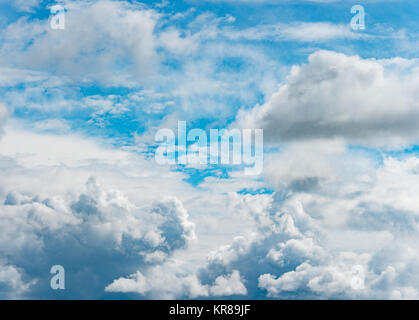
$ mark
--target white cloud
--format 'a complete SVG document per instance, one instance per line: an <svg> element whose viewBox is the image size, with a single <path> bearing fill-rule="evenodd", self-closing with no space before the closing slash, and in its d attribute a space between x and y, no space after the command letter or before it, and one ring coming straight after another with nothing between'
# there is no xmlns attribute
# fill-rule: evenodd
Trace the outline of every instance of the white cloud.
<svg viewBox="0 0 419 320"><path fill-rule="evenodd" d="M242 281L240 276L240 272L234 269L231 274L227 276L221 276L217 277L214 284L210 289L210 294L214 296L220 296L241 295L247 295L247 290Z"/></svg>
<svg viewBox="0 0 419 320"><path fill-rule="evenodd" d="M247 290L243 283L239 273L236 269L229 275L217 277L213 285L203 285L199 279L195 274L188 274L184 272L173 262L154 267L142 272L138 271L134 274L126 278L118 278L105 288L105 291L112 292L137 293L144 296L161 299L192 298L215 296L222 296L243 295L247 294Z"/></svg>
<svg viewBox="0 0 419 320"><path fill-rule="evenodd" d="M21 249L27 247L32 247L39 249L47 245L44 241L44 237L69 233L77 234L81 231L91 243L101 242L111 244L116 247L123 246L128 237L134 241L142 241L146 247L155 248L162 246L169 251L184 247L190 242L195 240L194 224L188 221L188 215L180 201L174 198L164 199L148 207L139 207L129 201L127 197L118 190L103 191L94 179L90 178L86 185L86 191L74 199L57 196L50 198L44 198L39 195L26 195L15 191L7 194L2 207L2 235L1 248L3 253ZM13 245L9 242L13 239Z"/></svg>
<svg viewBox="0 0 419 320"><path fill-rule="evenodd" d="M0 103L0 139L4 132L4 127L7 121L9 116L9 112L5 104L4 103Z"/></svg>
<svg viewBox="0 0 419 320"><path fill-rule="evenodd" d="M33 124L35 130L40 131L53 131L61 133L70 131L70 127L67 121L63 119L47 119L45 120L38 121Z"/></svg>
<svg viewBox="0 0 419 320"><path fill-rule="evenodd" d="M174 299L180 297L186 297L191 298L204 297L208 296L208 287L202 285L196 275L188 275L183 273L177 274L168 269L163 266L156 266L145 272L144 274L139 271L127 278L118 278L105 288L105 291L110 292L116 292L135 293L153 298L166 299Z"/></svg>
<svg viewBox="0 0 419 320"><path fill-rule="evenodd" d="M23 278L22 272L15 267L11 265L3 264L0 261L0 295L8 299L18 299L23 297L26 292L30 289L30 287L36 283L36 279L28 282L25 282Z"/></svg>
<svg viewBox="0 0 419 320"><path fill-rule="evenodd" d="M68 3L64 30L54 30L50 28L47 20L29 20L22 18L16 22L7 26L2 32L3 41L0 45L0 50L3 64L12 64L23 69L40 70L82 81L95 80L106 84L113 83L131 83L139 84L152 74L154 64L157 60L155 49L155 41L153 33L157 19L157 13L138 5L115 1L101 0L90 4L84 3L79 5Z"/></svg>
<svg viewBox="0 0 419 320"><path fill-rule="evenodd" d="M180 31L173 27L161 32L159 36L159 42L161 46L168 50L172 53L180 55L192 53L196 51L198 46L198 38L197 40L198 35L196 34L192 36L190 35L181 36Z"/></svg>
<svg viewBox="0 0 419 320"><path fill-rule="evenodd" d="M324 298L331 297L343 297L357 294L356 289L351 286L352 279L357 275L352 268L359 266L365 268L369 258L369 255L359 256L352 253L342 253L337 257L337 261L333 261L330 265L313 266L307 262L300 264L294 271L286 272L276 279L271 275L267 274L259 276L259 287L267 290L268 296L273 297L277 296L282 292L290 291L295 292L302 290L308 289Z"/></svg>
<svg viewBox="0 0 419 320"><path fill-rule="evenodd" d="M80 166L99 159L108 164L115 164L118 162L121 164L126 164L130 154L117 150L113 150L109 147L99 145L92 139L87 139L80 135L62 136L51 134L46 134L36 133L22 129L19 124L14 125L11 123L7 130L7 134L0 142L1 155L12 157L21 165L29 167L40 165L52 166L62 164L72 167Z"/></svg>
<svg viewBox="0 0 419 320"><path fill-rule="evenodd" d="M221 31L222 35L235 40L263 40L286 41L311 42L321 42L339 39L356 39L368 36L361 34L352 32L349 25L340 24L340 25L327 22L293 22L295 23L285 24L281 23L265 25L262 24L248 29L237 30L230 28L226 28Z"/></svg>
<svg viewBox="0 0 419 320"><path fill-rule="evenodd" d="M47 79L47 74L42 72L38 72L34 71L15 68L5 67L1 67L0 78L0 86L3 87L15 86L23 82L27 83L39 81Z"/></svg>

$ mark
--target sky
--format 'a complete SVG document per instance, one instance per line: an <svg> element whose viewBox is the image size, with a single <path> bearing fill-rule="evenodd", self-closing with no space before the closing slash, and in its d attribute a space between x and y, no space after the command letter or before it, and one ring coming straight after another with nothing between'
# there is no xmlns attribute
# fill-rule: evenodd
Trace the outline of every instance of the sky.
<svg viewBox="0 0 419 320"><path fill-rule="evenodd" d="M70 1L0 0L0 299L419 299L419 89L419 3L415 0L174 0L152 1L78 0ZM187 129L208 134L214 129L263 131L263 169L255 174L246 174L245 166L219 163L159 163L154 157L160 145L155 136L164 129L177 133L179 121L186 122ZM365 29L351 28L353 5L361 5L365 12ZM65 288L53 289L51 268L57 264L65 269ZM52 27L54 4L64 8L64 28ZM188 149L207 149L208 145L188 141Z"/></svg>

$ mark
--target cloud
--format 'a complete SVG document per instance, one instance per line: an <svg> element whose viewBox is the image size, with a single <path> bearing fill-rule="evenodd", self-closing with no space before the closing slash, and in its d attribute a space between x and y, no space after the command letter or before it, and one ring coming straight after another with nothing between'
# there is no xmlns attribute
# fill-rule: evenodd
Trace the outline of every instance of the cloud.
<svg viewBox="0 0 419 320"><path fill-rule="evenodd" d="M90 123L105 129L113 120L130 116L140 123L141 128L160 124L162 116L182 118L188 120L207 118L225 125L225 118L234 117L236 109L241 105L253 104L258 95L255 88L264 93L274 89L281 65L253 44L244 43L239 45L221 34L221 28L235 20L229 15L219 17L207 12L197 15L190 24L183 26L170 21L170 17L140 4L128 4L122 1L103 1L67 3L66 26L65 30L51 30L46 20L35 20L23 18L10 24L2 31L0 45L0 85L4 94L4 101L18 110L38 109L55 111L54 118L63 118L70 110L72 119L77 118L88 108L91 116ZM92 82L108 91L110 86L122 88L109 94L91 91L86 95L83 88L91 88ZM146 117L141 116L145 111Z"/></svg>
<svg viewBox="0 0 419 320"><path fill-rule="evenodd" d="M161 195L174 194L181 197L188 190L180 174L174 174L129 152L107 148L94 139L70 137L48 133L36 133L16 128L13 121L8 128L9 133L1 142L0 214L1 218L0 255L5 266L11 266L20 272L22 288L20 297L57 297L57 293L49 288L49 271L52 265L60 264L66 269L68 288L61 295L66 297L99 298L104 294L104 288L115 279L132 273L142 266L158 265L170 258L175 252L185 250L196 241L195 225L191 220L188 212L179 198ZM6 283L0 285L0 293L3 298L20 291ZM20 134L26 137L25 150L17 148ZM62 147L62 151L55 149L58 145Z"/></svg>
<svg viewBox="0 0 419 320"><path fill-rule="evenodd" d="M330 265L312 266L309 262L304 262L297 267L294 271L287 272L283 274L277 279L271 275L267 274L259 276L259 287L268 291L268 296L273 297L277 297L283 292L296 292L309 290L321 297L327 297L342 298L350 296L350 294L356 294L356 290L351 285L355 275L353 268L356 266L365 266L369 256L360 256L350 253L342 253L337 257L337 261L333 261Z"/></svg>
<svg viewBox="0 0 419 320"><path fill-rule="evenodd" d="M110 292L136 293L146 297L161 299L169 299L209 297L213 296L218 297L222 296L226 297L234 295L247 295L247 289L243 284L239 272L235 269L231 274L224 276L218 276L213 285L203 285L199 279L195 274L186 274L181 272L180 268L174 268L173 265L167 264L153 267L143 272L138 271L134 274L126 278L118 278L105 288L105 291Z"/></svg>
<svg viewBox="0 0 419 320"><path fill-rule="evenodd" d="M283 145L280 153L267 155L264 167L264 173L267 181L276 187L278 190L284 188L300 192L302 191L309 192L324 186L329 182L339 178L341 167L348 157L353 157L347 151L344 141L339 139L331 140L298 141ZM353 162L354 170L363 170L362 165L367 165L369 164L361 164L357 166L357 162Z"/></svg>
<svg viewBox="0 0 419 320"><path fill-rule="evenodd" d="M152 298L167 299L174 299L178 297L184 297L191 298L204 297L208 296L208 288L202 285L199 280L195 275L177 274L161 266L156 266L146 271L144 274L139 271L127 278L120 278L115 280L105 288L105 291L110 292L116 292L135 293Z"/></svg>
<svg viewBox="0 0 419 320"><path fill-rule="evenodd" d="M324 182L309 188L294 188L292 184L279 184L271 201L265 206L248 206L247 214L254 218L254 232L234 239L229 245L225 245L209 254L207 264L200 272L200 278L207 284L223 274L237 270L246 281L246 288L250 297L271 297L283 299L409 299L417 297L417 282L412 271L417 262L418 252L416 248L418 223L417 201L414 195L417 189L417 157L411 157L401 160L387 157L378 168L368 162L365 154L354 153L348 161L361 164L364 169L358 171L355 166L347 166L347 162L337 162L332 175L323 176ZM363 285L361 289L354 284L361 270ZM265 173L268 177L275 175L278 166Z"/></svg>
<svg viewBox="0 0 419 320"><path fill-rule="evenodd" d="M55 30L50 28L47 20L29 20L24 17L9 25L2 32L3 40L0 44L0 50L3 64L12 64L22 69L27 69L35 71L43 71L81 81L98 81L106 84L113 83L141 83L148 77L152 75L154 65L157 60L153 33L157 19L156 13L141 6L122 2L103 0L92 3L84 3L79 5L72 3L68 3L65 18L65 30Z"/></svg>
<svg viewBox="0 0 419 320"><path fill-rule="evenodd" d="M228 276L221 276L217 277L214 284L210 289L211 295L216 296L244 295L248 294L247 293L247 289L242 282L239 271L235 270Z"/></svg>
<svg viewBox="0 0 419 320"><path fill-rule="evenodd" d="M0 3L5 3L10 2L13 7L19 11L26 12L33 12L36 7L37 9L42 1L40 0L0 0Z"/></svg>
<svg viewBox="0 0 419 320"><path fill-rule="evenodd" d="M0 75L0 87L12 87L17 85L21 83L27 83L39 81L48 79L46 73L22 69L2 66L0 69L1 70Z"/></svg>
<svg viewBox="0 0 419 320"><path fill-rule="evenodd" d="M119 150L113 150L109 147L99 145L93 138L89 139L77 134L63 136L51 134L44 134L23 129L21 124L15 122L14 126L11 122L8 128L8 134L0 141L1 153L4 156L9 156L14 158L16 162L23 166L32 167L38 165L52 166L63 164L72 167L76 167L98 159L108 164L116 164L117 162L126 163L130 155Z"/></svg>
<svg viewBox="0 0 419 320"><path fill-rule="evenodd" d="M140 290L103 291L116 279L126 278L139 272L148 279L145 297L209 297L212 284L202 283L195 271L204 265L208 248L215 248L235 234L250 227L241 215L227 206L229 196L225 190L237 190L252 185L252 180L244 184L238 181L221 190L217 189L218 181L206 181L206 187L214 190L210 193L193 188L183 181L186 175L163 168L126 148L113 148L99 139L87 138L80 134L64 135L48 131L32 131L32 127L15 120L8 123L7 134L0 144L1 173L0 194L1 229L0 256L21 271L24 283L37 279L37 282L21 295L26 298L42 296L47 297L87 298L98 297L138 297ZM57 264L63 265L69 278L65 292L59 293L49 289L49 268ZM236 275L230 276L231 272L217 275L222 283L230 283L230 292L237 295L244 291L237 281ZM149 279L163 273L167 275L160 283ZM175 195L165 199L161 195ZM223 233L214 238L214 232ZM218 213L224 207L223 214Z"/></svg>
<svg viewBox="0 0 419 320"><path fill-rule="evenodd" d="M339 25L326 22L295 22L288 24L282 24L282 23L266 25L261 24L251 28L239 30L235 30L230 28L226 28L222 31L222 35L234 40L254 40L259 41L263 40L286 41L311 42L320 42L329 41L337 39L355 39L367 36L352 32L348 25Z"/></svg>
<svg viewBox="0 0 419 320"><path fill-rule="evenodd" d="M4 132L4 127L7 121L9 116L9 112L5 104L4 103L0 103L0 139Z"/></svg>
<svg viewBox="0 0 419 320"><path fill-rule="evenodd" d="M70 276L71 288L64 293L66 297L90 298L94 297L167 298L231 297L242 296L257 298L271 297L282 298L413 298L419 286L413 277L417 262L417 220L418 159L414 156L402 159L387 157L378 166L364 153L347 150L341 141L297 142L270 156L271 165L266 168L268 186L277 192L273 194L238 194L245 186L263 186L235 175L230 179L208 178L203 185L204 191L188 189L182 182L184 176L147 165L128 151L108 149L93 139L71 138L50 133L30 133L16 128L16 123L10 122L0 149L1 163L0 196L1 206L0 249L4 265L19 269L23 285L39 280L21 294L25 297L56 297L49 287L48 269L55 264L62 264ZM364 291L351 288L354 266L363 266L366 275ZM71 147L72 153L54 150L53 146ZM19 147L19 141L28 141L26 154ZM161 199L162 194L175 194L176 198ZM6 283L3 298L13 290ZM304 161L304 156L313 159L313 165ZM303 177L312 177L313 183ZM99 179L86 178L93 175Z"/></svg>
<svg viewBox="0 0 419 320"><path fill-rule="evenodd" d="M42 120L34 123L33 125L36 130L39 131L47 131L64 132L68 132L70 129L70 127L66 120L62 119L45 119L47 120Z"/></svg>
<svg viewBox="0 0 419 320"><path fill-rule="evenodd" d="M176 250L186 248L189 242L195 240L194 225L188 221L188 215L180 201L174 198L159 201L149 207L139 207L132 203L118 190L104 191L92 177L87 182L85 189L76 199L58 196L47 198L37 195L22 194L16 191L8 193L1 208L2 232L0 250L3 258L29 272L32 280L39 279L39 285L34 284L30 292L46 292L48 269L55 264L62 264L67 271L73 275L69 285L73 294L80 294L83 289L78 283L93 272L98 278L94 277L89 280L92 286L89 294L100 296L106 282L134 267L151 262L144 260L143 255L162 251L167 257ZM103 270L97 263L107 264ZM37 262L33 266L35 258Z"/></svg>
<svg viewBox="0 0 419 320"><path fill-rule="evenodd" d="M397 66L398 61L394 60L392 68L385 68L388 62L351 56L329 51L318 51L309 56L308 64L294 67L286 80L265 104L256 107L249 111L242 111L238 116L238 122L244 127L263 128L267 141L279 143L289 141L342 138L348 143L367 146L375 146L388 148L405 146L417 142L419 138L417 126L419 119L419 109L417 88L418 78L418 69L413 67L406 70Z"/></svg>
<svg viewBox="0 0 419 320"><path fill-rule="evenodd" d="M24 296L36 282L36 280L25 282L24 277L21 270L18 270L15 266L0 263L0 297L8 299L18 299L24 297Z"/></svg>
<svg viewBox="0 0 419 320"><path fill-rule="evenodd" d="M178 55L182 55L186 54L187 55L196 51L198 46L198 42L197 35L192 36L190 35L182 36L179 30L173 27L161 32L159 36L159 44L163 47L170 52Z"/></svg>
<svg viewBox="0 0 419 320"><path fill-rule="evenodd" d="M358 255L351 253L342 253L329 263L317 266L307 262L302 263L294 270L283 274L277 278L269 273L259 276L259 287L267 291L269 297L280 297L292 292L298 292L304 297L308 291L314 292L316 297L329 298L351 299L355 298L362 299L418 299L417 280L410 272L418 266L418 252L412 247L407 245L393 244L378 252L372 258L369 254ZM357 284L360 269L366 283Z"/></svg>
<svg viewBox="0 0 419 320"><path fill-rule="evenodd" d="M231 27L234 17L188 12L191 22L176 20L176 27L169 22L183 17L163 17L143 5L112 1L69 3L65 30L50 30L46 20L23 18L2 30L0 84L4 93L4 101L27 120L10 119L5 128L6 106L0 104L0 128L7 132L0 142L0 297L5 298L213 298L414 298L418 296L419 284L415 276L418 265L418 159L415 154L390 156L348 144L394 148L417 142L417 61L398 58L381 60L365 59L329 51L318 51L311 55L307 64L294 67L288 77L276 88L277 79L282 76L283 68L258 40L313 42L358 38L346 26L327 23L302 23L263 25L239 29ZM264 105L241 112L237 119L242 126L264 129L267 141L280 146L266 153L264 179L244 177L241 172L226 172L218 168L210 172L192 169L159 167L147 156L153 130L162 126L172 127L180 117L204 120L195 125L216 126L227 125L241 105L252 105L265 99ZM49 286L49 268L62 263L68 276L68 290L54 293ZM117 134L128 121L137 123L140 117L146 133L135 133L136 146ZM107 140L87 136L73 129L86 122L102 128ZM354 267L361 267L365 274L365 289L353 289ZM155 73L162 75L151 90L136 89ZM198 188L185 181L203 178ZM107 129L108 123L116 119L118 124Z"/></svg>

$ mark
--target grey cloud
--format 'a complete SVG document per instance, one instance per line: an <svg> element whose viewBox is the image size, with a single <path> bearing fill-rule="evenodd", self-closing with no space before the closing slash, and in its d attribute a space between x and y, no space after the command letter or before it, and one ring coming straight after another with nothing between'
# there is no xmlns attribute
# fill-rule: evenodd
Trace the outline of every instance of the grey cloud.
<svg viewBox="0 0 419 320"><path fill-rule="evenodd" d="M393 72L384 67L389 63L326 51L319 51L310 55L308 64L294 67L286 80L275 94L263 105L248 111L242 111L238 116L238 122L244 127L263 128L267 141L279 143L288 141L342 138L349 143L373 146L385 146L389 148L417 142L419 138L418 124L419 120L418 78L417 69L413 68L399 73L395 72L398 62L393 59Z"/></svg>

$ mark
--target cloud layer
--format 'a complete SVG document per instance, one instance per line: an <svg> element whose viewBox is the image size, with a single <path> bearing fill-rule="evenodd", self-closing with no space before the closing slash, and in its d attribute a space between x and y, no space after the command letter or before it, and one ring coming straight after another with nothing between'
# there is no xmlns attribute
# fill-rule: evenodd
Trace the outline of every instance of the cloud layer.
<svg viewBox="0 0 419 320"><path fill-rule="evenodd" d="M157 299L233 298L402 299L419 298L418 204L419 76L418 60L404 53L397 41L415 39L402 23L394 27L377 23L361 33L349 29L350 13L346 5L327 7L324 0L276 3L235 0L216 10L208 1L164 2L148 3L102 0L94 1L64 1L67 9L65 30L50 29L43 1L3 3L6 13L0 13L0 187L0 298ZM239 170L221 166L204 167L160 166L154 161L154 133L160 128L175 128L179 120L186 120L189 128L263 128L265 137L264 172L260 177L249 177ZM60 263L66 270L66 291L53 291L50 286L50 267ZM315 1L328 10L312 11ZM396 18L384 5L375 13L386 12ZM403 21L409 13L402 10Z"/></svg>

